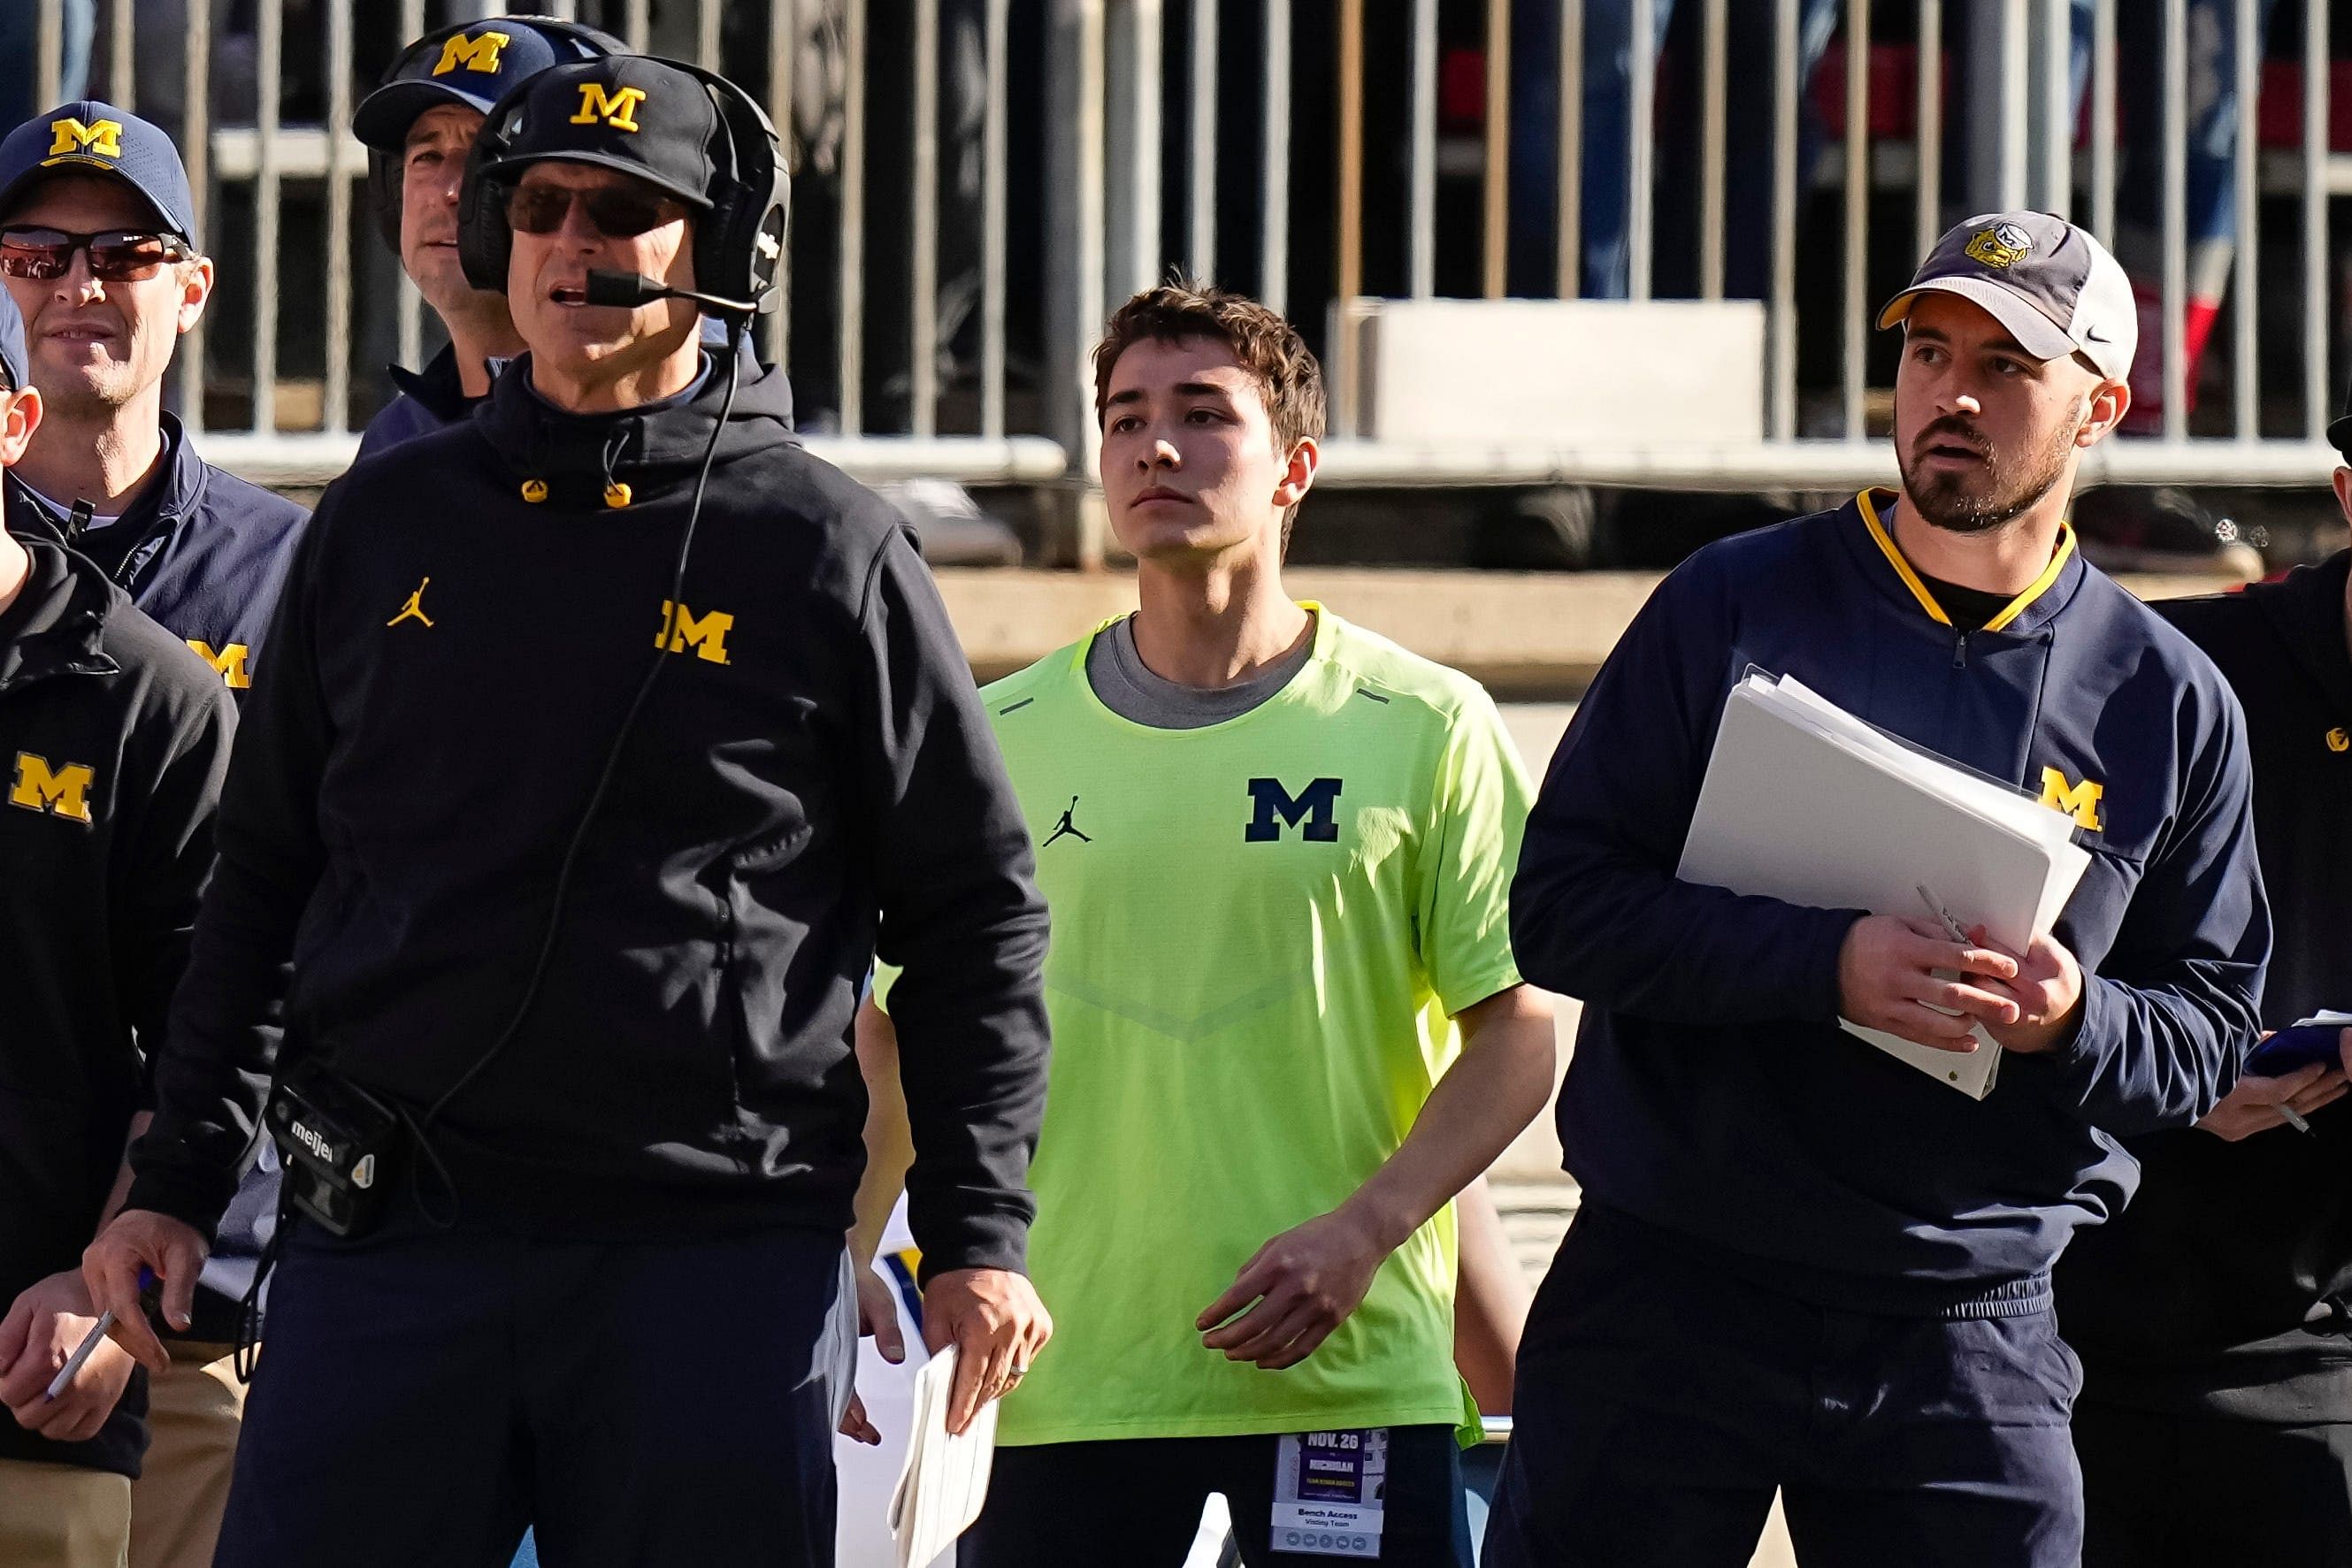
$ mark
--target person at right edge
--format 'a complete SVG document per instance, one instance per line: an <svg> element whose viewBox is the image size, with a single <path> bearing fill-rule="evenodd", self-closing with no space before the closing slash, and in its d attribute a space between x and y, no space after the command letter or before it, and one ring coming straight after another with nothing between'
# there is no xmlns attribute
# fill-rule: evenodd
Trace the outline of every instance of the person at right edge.
<svg viewBox="0 0 2352 1568"><path fill-rule="evenodd" d="M2352 1103L2342 1105L2352 1047L2352 1031L2338 1039L2340 1066L2315 1063L2279 1077L2248 1075L2194 1128L2154 1133L2129 1144L2144 1175L2125 1215L2070 1248L2057 1273L2061 1327L2085 1364L2074 1429L2086 1491L2085 1568L2162 1568L2235 1562L2270 1568L2343 1568L2352 1558ZM2253 803L2264 881L2279 924L2261 1011L2272 1030L2352 1000L2352 551L2340 550L2323 563L2237 592L2158 603L2155 608L2213 658L2243 703L2254 763ZM2352 416L2332 423L2327 435L2352 464ZM2352 517L2352 466L2336 468L2338 504Z"/></svg>
<svg viewBox="0 0 2352 1568"><path fill-rule="evenodd" d="M690 290L740 314L773 294L786 197L772 128L740 88L677 63L623 55L541 70L502 97L474 143L460 238L469 276L505 286L526 348L471 417L358 464L324 494L278 604L223 800L218 865L172 1017L125 1209L89 1249L83 1272L127 1349L152 1366L162 1352L131 1308L140 1265L155 1270L176 1322L275 1069L272 1130L310 1159L334 1164L278 1120L296 1103L389 1110L402 1131L370 1174L385 1212L334 1230L327 1204L288 1223L215 1568L506 1563L529 1524L549 1564L832 1563L836 1520L831 1435L845 1416L858 1314L846 1247L866 1109L848 1029L876 955L903 967L903 1064L917 1157L908 1181L930 1346L960 1353L947 1421L960 1430L1032 1360L1050 1327L1022 1270L1047 1043L1039 978L1047 927L1022 818L952 629L905 527L881 501L798 447L736 355L701 348ZM286 1047L273 1062L265 1021L282 1009Z"/></svg>
<svg viewBox="0 0 2352 1568"><path fill-rule="evenodd" d="M2080 1369L2057 1332L2050 1271L2071 1234L2120 1211L2137 1176L2122 1138L2193 1122L2221 1100L2251 1039L2271 930L2255 856L2247 745L2239 705L2204 654L2082 558L2063 516L2083 452L2108 434L2126 408L2136 320L2127 280L2094 237L2053 214L2017 212L1977 216L1944 235L1878 321L1905 327L1894 404L1899 489L1707 546L1671 574L1637 617L1581 703L1531 813L1513 894L1513 948L1528 982L1586 999L1557 1119L1584 1205L1539 1291L1519 1352L1514 1432L1486 1535L1486 1568L1746 1564L1777 1490L1807 1568L2072 1568L2080 1552L2082 1487L2067 1428ZM2051 933L2017 953L1975 934L1964 944L1912 913L1815 909L1678 881L1675 873L1727 691L1753 666L1796 678L1861 718L2070 812L2092 862ZM1990 1096L1974 1101L1843 1032L1839 1018L1955 1051L1979 1022L2009 1057Z"/></svg>

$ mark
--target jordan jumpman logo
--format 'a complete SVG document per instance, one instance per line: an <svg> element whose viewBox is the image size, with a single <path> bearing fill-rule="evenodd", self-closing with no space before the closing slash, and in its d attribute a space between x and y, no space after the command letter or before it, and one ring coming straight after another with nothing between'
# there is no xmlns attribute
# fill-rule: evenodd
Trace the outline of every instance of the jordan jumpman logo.
<svg viewBox="0 0 2352 1568"><path fill-rule="evenodd" d="M1091 843L1093 839L1075 827L1074 813L1079 797L1073 796L1069 808L1060 815L1056 828L1041 847L1048 847L1064 836L1073 837L1083 842Z"/></svg>
<svg viewBox="0 0 2352 1568"><path fill-rule="evenodd" d="M431 578L427 576L421 580L417 588L411 593L402 610L391 620L386 622L387 627L394 626L413 617L429 628L435 625L434 620L424 612L421 603L422 595Z"/></svg>

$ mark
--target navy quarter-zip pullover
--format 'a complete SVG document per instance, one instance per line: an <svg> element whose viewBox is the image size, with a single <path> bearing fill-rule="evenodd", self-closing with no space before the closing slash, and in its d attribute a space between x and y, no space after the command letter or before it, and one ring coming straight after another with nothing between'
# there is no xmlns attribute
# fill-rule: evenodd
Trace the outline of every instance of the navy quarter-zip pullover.
<svg viewBox="0 0 2352 1568"><path fill-rule="evenodd" d="M1977 632L1958 631L1896 548L1885 522L1894 497L1883 493L1705 548L1663 582L1601 670L1558 751L1528 826L1513 897L1513 946L1529 982L1583 998L1587 1008L1557 1113L1568 1168L1590 1195L1768 1282L1822 1304L1924 1313L2047 1296L2047 1271L2073 1231L2113 1215L2131 1194L2137 1169L2118 1137L2195 1120L2227 1090L2251 1035L2271 931L2254 852L2247 746L2239 706L2206 656L2079 556L2067 531L2042 578ZM2071 811L2093 861L2055 928L2085 973L2080 1030L2054 1054L2014 1057L1983 1103L1957 1093L1839 1030L1837 956L1858 911L1816 910L1679 882L1675 875L1727 694L1751 666L1791 676L1882 728Z"/></svg>

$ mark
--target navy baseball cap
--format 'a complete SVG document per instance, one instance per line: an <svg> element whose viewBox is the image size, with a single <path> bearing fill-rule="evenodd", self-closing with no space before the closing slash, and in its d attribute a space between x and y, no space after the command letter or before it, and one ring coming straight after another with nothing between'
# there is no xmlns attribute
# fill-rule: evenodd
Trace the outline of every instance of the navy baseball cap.
<svg viewBox="0 0 2352 1568"><path fill-rule="evenodd" d="M519 18L491 17L426 34L395 58L382 85L362 100L353 116L352 129L357 141L380 152L399 154L415 120L431 109L450 104L487 114L500 97L523 80L555 65L580 58L580 47L561 49L547 33Z"/></svg>
<svg viewBox="0 0 2352 1568"><path fill-rule="evenodd" d="M709 208L719 169L712 152L727 134L717 105L704 81L673 62L651 57L623 55L562 66L532 78L499 105L495 130L505 144L502 155L482 165L482 178L509 183L532 163L554 161L605 167L645 181L700 208Z"/></svg>
<svg viewBox="0 0 2352 1568"><path fill-rule="evenodd" d="M0 289L0 376L5 376L7 391L23 391L28 371L27 350L24 322L12 297L4 289Z"/></svg>
<svg viewBox="0 0 2352 1568"><path fill-rule="evenodd" d="M66 104L18 125L0 141L0 221L7 218L21 197L41 180L61 170L91 170L112 175L131 188L152 209L160 231L179 236L193 249L200 249L194 225L195 204L180 152L167 133L153 124L102 101L86 99Z"/></svg>
<svg viewBox="0 0 2352 1568"><path fill-rule="evenodd" d="M2089 232L2053 214L2017 211L1972 216L1943 235L1910 283L1884 308L1877 320L1883 329L1905 319L1920 293L1945 292L1970 300L1993 316L2028 354L2045 361L2080 352L2105 378L2126 380L2138 340L2137 310L2127 277L2109 251Z"/></svg>

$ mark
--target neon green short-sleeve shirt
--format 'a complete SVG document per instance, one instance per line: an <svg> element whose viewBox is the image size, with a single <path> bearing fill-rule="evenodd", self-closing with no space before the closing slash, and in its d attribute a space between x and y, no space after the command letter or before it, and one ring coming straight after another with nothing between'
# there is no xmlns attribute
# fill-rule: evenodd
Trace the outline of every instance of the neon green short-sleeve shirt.
<svg viewBox="0 0 2352 1568"><path fill-rule="evenodd" d="M1312 656L1280 693L1244 716L1200 729L1156 730L1122 718L1096 698L1084 672L1087 638L982 693L1032 832L1053 929L1045 977L1054 1039L1047 1107L1030 1180L1038 1201L1029 1270L1056 1324L1053 1342L1003 1409L998 1441L1010 1445L1153 1437L1214 1436L1475 1420L1452 1360L1455 1244L1450 1205L1385 1262L1360 1309L1300 1365L1271 1374L1203 1348L1193 1322L1266 1239L1338 1206L1398 1148L1460 1044L1451 1015L1519 983L1507 937L1507 894L1531 789L1494 704L1474 681L1316 610Z"/></svg>

